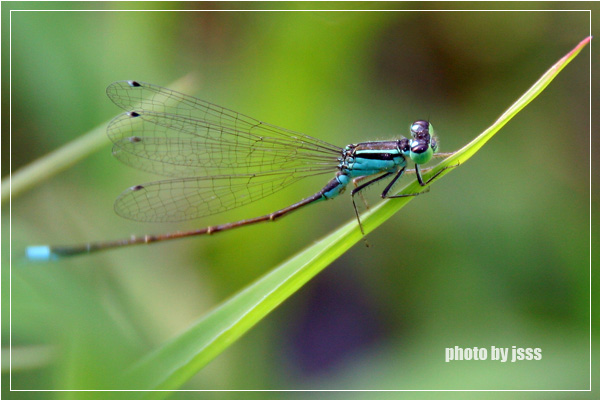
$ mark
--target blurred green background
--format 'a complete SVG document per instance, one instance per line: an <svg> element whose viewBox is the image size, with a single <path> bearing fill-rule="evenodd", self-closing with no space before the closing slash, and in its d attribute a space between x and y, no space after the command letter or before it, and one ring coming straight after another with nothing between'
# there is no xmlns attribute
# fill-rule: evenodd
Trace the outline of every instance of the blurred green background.
<svg viewBox="0 0 600 400"><path fill-rule="evenodd" d="M530 106L515 118L469 162L452 172L367 238L370 246L356 245L193 378L185 389L587 389L590 381L589 182L589 51L587 47ZM572 4L550 3L521 4L541 11L513 12L141 12L7 12L14 4L2 3L3 87L9 86L6 52L11 45L12 100L4 89L1 104L12 106L12 172L61 146L120 113L104 94L105 87L114 80L134 79L166 86L185 76L191 84L184 92L289 129L300 131L338 145L407 135L411 121L429 118L440 138L442 152L458 149L486 128L554 63L591 32L589 12L547 12L542 9L572 8ZM250 227L218 235L75 258L49 264L31 264L22 259L25 246L33 244L65 244L192 228L255 216L286 206L320 189L327 179L309 179L258 203L213 218L178 224L141 224L119 218L111 209L115 197L130 186L158 178L127 168L111 157L108 138L106 148L18 197L2 207L2 349L9 348L9 305L12 309L12 389L107 389L122 369L183 330L220 303L303 248L354 217L349 196L307 208L272 224ZM501 364L493 361L444 363L445 347L541 347L543 360ZM19 8L224 9L254 6L246 3L101 3L24 3ZM369 3L365 7L506 8L507 4ZM9 174L8 117L2 120L2 176ZM264 4L257 7L338 8L346 4ZM572 393L522 393L527 398L574 398ZM382 186L368 192L369 201L376 202ZM9 377L3 368L2 391L8 389ZM41 397L63 397L58 392Z"/></svg>

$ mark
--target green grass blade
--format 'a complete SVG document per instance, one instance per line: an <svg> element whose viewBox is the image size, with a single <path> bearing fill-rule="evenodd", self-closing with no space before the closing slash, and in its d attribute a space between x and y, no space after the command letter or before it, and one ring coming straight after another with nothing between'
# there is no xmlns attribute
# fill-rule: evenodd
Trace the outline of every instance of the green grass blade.
<svg viewBox="0 0 600 400"><path fill-rule="evenodd" d="M91 154L107 146L108 142L105 134L106 128L106 124L102 124L80 136L72 141L34 161L11 174L11 176L3 179L1 185L1 200L3 204L12 195L13 198L28 190L54 175L74 165Z"/></svg>
<svg viewBox="0 0 600 400"><path fill-rule="evenodd" d="M354 219L284 263L224 303L194 325L188 330L156 350L132 367L124 382L124 386L139 389L161 389L166 391L148 394L154 398L161 398L168 395L168 390L177 389L286 299L347 250L363 238ZM463 164L473 155L504 125L536 97L581 50L591 40L589 36L558 62L547 72L490 127L453 155L435 167L428 175L430 176L447 166ZM401 209L412 197L406 197L383 202L364 215L363 220L366 233L372 231ZM402 193L415 193L424 189L414 182L404 189ZM457 168L445 169L443 175Z"/></svg>
<svg viewBox="0 0 600 400"><path fill-rule="evenodd" d="M106 136L106 128L107 122L96 127L72 141L12 173L9 177L3 179L1 185L1 202L4 203L10 196L15 197L60 172L74 165L91 154L107 146L110 142ZM194 79L192 75L188 75L173 83L169 86L176 90L190 89L193 85Z"/></svg>

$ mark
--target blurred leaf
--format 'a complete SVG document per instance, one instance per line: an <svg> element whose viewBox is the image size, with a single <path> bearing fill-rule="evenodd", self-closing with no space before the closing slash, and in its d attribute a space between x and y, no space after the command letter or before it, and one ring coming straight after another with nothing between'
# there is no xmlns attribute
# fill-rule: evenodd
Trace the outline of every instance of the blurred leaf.
<svg viewBox="0 0 600 400"><path fill-rule="evenodd" d="M15 197L56 174L74 165L78 162L106 146L111 142L106 138L106 123L96 127L67 144L24 167L11 174L11 176L2 180L1 189L1 201L3 202L9 199L10 196ZM170 87L176 90L192 90L194 78L191 74L181 78L177 81L172 83Z"/></svg>

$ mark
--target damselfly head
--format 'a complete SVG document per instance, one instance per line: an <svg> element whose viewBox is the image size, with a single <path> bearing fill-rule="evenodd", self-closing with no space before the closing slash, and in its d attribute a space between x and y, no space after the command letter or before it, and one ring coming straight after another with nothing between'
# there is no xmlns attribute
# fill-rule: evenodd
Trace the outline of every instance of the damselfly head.
<svg viewBox="0 0 600 400"><path fill-rule="evenodd" d="M409 143L410 145L409 157L417 164L423 164L429 161L437 150L437 141L435 137L433 137L433 127L428 121L418 120L413 123L410 129L412 138Z"/></svg>

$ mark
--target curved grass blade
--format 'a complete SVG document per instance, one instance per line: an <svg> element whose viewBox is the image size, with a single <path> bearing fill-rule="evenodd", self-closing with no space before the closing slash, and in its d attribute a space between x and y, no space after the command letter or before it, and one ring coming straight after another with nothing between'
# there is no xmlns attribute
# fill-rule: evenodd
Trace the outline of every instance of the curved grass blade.
<svg viewBox="0 0 600 400"><path fill-rule="evenodd" d="M132 367L123 382L123 386L139 389L163 390L146 394L153 398L163 398L183 384L270 312L362 238L357 222L353 220L301 252L261 278L211 312L185 332L151 353ZM490 127L453 155L428 172L430 177L448 166L463 164L483 146L505 124L535 98L582 49L592 38L588 37L581 42L570 52L553 66ZM401 209L412 197L405 197L381 203L365 214L363 221L365 233L372 231ZM416 181L404 188L403 193L414 193L423 189ZM455 168L443 170L442 175Z"/></svg>

